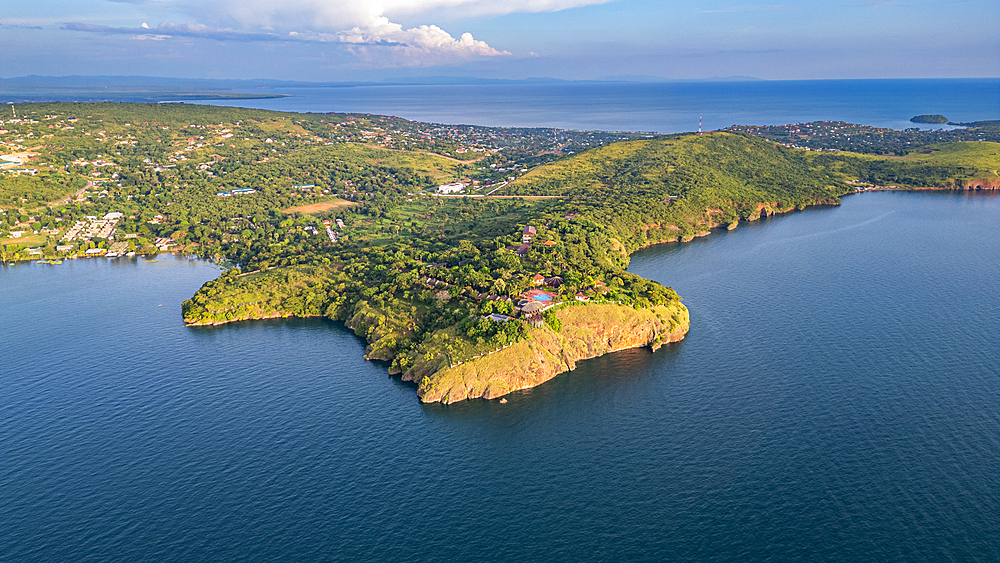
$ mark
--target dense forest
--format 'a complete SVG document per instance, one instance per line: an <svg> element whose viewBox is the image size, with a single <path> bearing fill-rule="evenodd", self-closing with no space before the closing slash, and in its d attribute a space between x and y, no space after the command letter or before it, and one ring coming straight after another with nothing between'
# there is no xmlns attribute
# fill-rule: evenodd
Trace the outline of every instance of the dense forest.
<svg viewBox="0 0 1000 563"><path fill-rule="evenodd" d="M404 371L428 353L451 363L518 338L511 324L482 320L482 315L494 312L497 301L512 302L532 285L531 276L558 277L561 283L553 292L570 304L578 294L592 302L612 302L640 308L667 304L679 298L671 289L626 272L629 254L648 244L692 239L720 226L735 227L739 222L812 205L835 204L859 182L911 181L918 186L963 174L962 168L944 164L909 163L799 151L745 136L721 134L690 135L621 143L595 149L531 171L503 190L512 195L553 197L548 199L425 198L391 207L384 216L368 215L358 229L370 229L355 244L310 255L250 248L240 261L258 273L226 279L204 289L185 307L186 318L196 322L216 322L263 315L310 314L344 320L370 342L369 356L393 361L393 370ZM531 243L523 246L521 229L530 225L536 229ZM279 264L310 263L301 269L264 271ZM444 332L450 336L435 347L433 335ZM284 277L295 271L295 281Z"/></svg>
<svg viewBox="0 0 1000 563"><path fill-rule="evenodd" d="M343 321L369 342L368 357L389 361L394 372L453 365L526 339L532 330L562 330L555 309L601 303L641 310L681 310L674 290L627 272L630 254L648 244L687 240L762 217L815 205L831 205L865 185L909 187L942 186L955 179L996 176L1000 155L997 143L979 142L921 146L899 158L793 148L745 131L645 137L580 132L441 126L388 117L347 114L297 114L177 104L26 104L8 108L0 135L9 159L0 178L0 235L19 233L3 241L3 260L66 257L114 250L152 254L166 247L233 265L182 305L184 320L195 325L277 316L323 316ZM514 315L527 290L541 285L559 306L536 320ZM113 235L71 238L74 227L108 219L115 216ZM464 197L441 197L434 186L459 179L468 187Z"/></svg>

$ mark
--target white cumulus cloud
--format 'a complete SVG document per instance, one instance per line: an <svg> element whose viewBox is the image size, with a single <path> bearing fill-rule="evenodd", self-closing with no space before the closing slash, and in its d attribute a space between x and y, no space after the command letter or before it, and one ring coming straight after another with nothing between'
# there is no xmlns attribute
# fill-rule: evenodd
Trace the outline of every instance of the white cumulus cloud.
<svg viewBox="0 0 1000 563"><path fill-rule="evenodd" d="M193 14L217 19L216 25L229 25L236 22L246 25L323 30L339 30L372 24L382 17L393 19L418 16L425 13L447 11L451 17L483 16L558 11L583 6L605 3L611 0L280 0L219 0L212 2L201 0L175 0Z"/></svg>
<svg viewBox="0 0 1000 563"><path fill-rule="evenodd" d="M221 0L214 2L199 0L178 0L188 14L222 29L276 30L292 38L327 41L335 38L366 62L387 66L421 66L447 64L475 58L511 55L506 51L495 48L465 32L457 38L437 25L428 24L407 28L391 20L402 18L418 19L422 14L447 12L450 18L530 12L557 11L587 5L604 3L610 0L284 0Z"/></svg>
<svg viewBox="0 0 1000 563"><path fill-rule="evenodd" d="M483 41L476 40L470 33L464 33L457 39L436 25L423 25L405 30L402 25L391 22L385 17L379 17L371 24L364 26L356 26L337 35L339 41L348 44L350 50L367 62L390 66L425 66L436 65L479 57L489 57L511 55L506 51L499 51Z"/></svg>
<svg viewBox="0 0 1000 563"><path fill-rule="evenodd" d="M139 27L119 27L78 22L65 23L61 29L110 35L129 35L132 39L161 41L175 37L189 37L222 41L261 42L311 42L338 45L368 64L379 66L431 66L456 64L475 59L510 56L510 52L492 46L466 32L456 37L438 25L424 24L408 28L392 20L401 19L419 22L421 18L447 17L449 21L464 17L529 12L556 11L614 0L266 0L157 0L157 7L167 7L180 17L194 19L196 23L179 23L161 22L155 28L143 21ZM110 0L143 6L153 4L150 0Z"/></svg>

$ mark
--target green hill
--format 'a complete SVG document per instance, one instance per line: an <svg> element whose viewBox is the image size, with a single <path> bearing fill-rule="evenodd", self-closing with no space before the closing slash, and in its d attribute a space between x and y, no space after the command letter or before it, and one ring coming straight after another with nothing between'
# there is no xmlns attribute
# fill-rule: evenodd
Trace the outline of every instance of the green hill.
<svg viewBox="0 0 1000 563"><path fill-rule="evenodd" d="M403 225L420 216L420 226L312 255L314 269L280 269L244 277L229 276L207 285L185 307L185 318L191 323L208 323L256 317L319 314L342 320L370 343L366 356L391 362L391 370L416 383L422 400L454 401L470 397L495 397L522 386L538 384L573 365L560 357L591 357L608 350L587 345L578 353L558 352L570 345L561 331L585 321L589 304L568 316L560 305L541 328L530 328L520 321L497 322L482 319L485 314L510 311L510 303L532 286L531 276L560 277L562 285L551 290L557 300L577 305L577 295L593 304L630 310L675 311L667 329L644 327L654 335L667 330L675 341L687 331L687 313L674 290L626 272L631 252L650 244L690 239L709 234L710 229L815 205L834 205L859 182L912 186L943 185L954 178L981 172L997 160L995 144L948 146L903 159L793 149L751 136L719 133L622 142L596 148L537 168L503 188L504 197L557 196L546 200L417 198L392 210ZM539 372L525 378L507 369L530 351ZM524 225L536 227L530 246L516 252ZM640 322L632 315L601 315L627 323ZM615 333L619 326L588 328L596 334ZM630 345L649 345L652 335ZM270 261L290 259L288 255L269 257Z"/></svg>
<svg viewBox="0 0 1000 563"><path fill-rule="evenodd" d="M630 346L656 346L682 338L688 329L688 312L673 289L627 272L630 254L645 246L708 235L711 230L815 205L832 205L861 186L992 188L1000 165L997 143L975 142L922 146L899 158L799 149L739 131L643 138L614 134L462 126L462 130L380 116L337 114L293 114L201 106L124 104L21 104L0 139L30 157L39 174L0 176L0 233L39 230L28 239L1 240L4 260L30 259L26 244L39 245L42 257L67 257L121 242L79 233L109 212L119 216L115 234L146 255L167 247L239 265L203 287L181 306L185 323L200 325L285 316L323 316L339 320L368 342L366 357L389 362L389 370L417 383L421 400L453 401L471 397L491 397L549 379L582 359ZM434 192L437 184L460 179L472 196L444 197ZM531 297L558 306L542 311L514 308ZM527 293L543 285L547 293Z"/></svg>
<svg viewBox="0 0 1000 563"><path fill-rule="evenodd" d="M911 118L910 121L914 123L933 124L943 124L948 123L949 120L944 116L939 114L925 114L923 115L918 115Z"/></svg>

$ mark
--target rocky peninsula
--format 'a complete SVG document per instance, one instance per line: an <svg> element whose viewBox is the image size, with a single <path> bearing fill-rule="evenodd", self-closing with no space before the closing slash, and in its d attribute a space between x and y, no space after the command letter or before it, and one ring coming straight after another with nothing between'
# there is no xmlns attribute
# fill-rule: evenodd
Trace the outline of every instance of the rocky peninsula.
<svg viewBox="0 0 1000 563"><path fill-rule="evenodd" d="M648 347L654 350L684 338L690 327L688 310L677 297L646 307L609 302L583 302L576 300L547 306L544 321L532 322L510 317L501 321L486 320L489 329L516 329L515 337L504 340L496 333L487 345L469 338L469 331L454 325L424 336L412 351L402 351L399 343L415 338L415 329L423 320L421 314L410 318L400 305L376 307L364 300L348 305L332 300L322 315L302 309L304 288L335 283L336 276L319 268L300 268L286 273L258 272L243 275L234 269L208 284L181 307L187 326L210 326L242 321L276 318L320 316L343 321L346 327L367 341L365 359L389 362L389 372L415 384L420 401L450 403L473 398L496 399L520 389L531 388L575 368L579 361L630 348ZM300 289L292 295L262 297L278 283L282 287Z"/></svg>
<svg viewBox="0 0 1000 563"><path fill-rule="evenodd" d="M595 304L564 308L557 313L562 325L558 332L546 327L531 329L526 339L500 351L456 365L434 371L428 366L415 366L402 375L403 380L417 382L417 394L421 401L449 403L473 398L496 399L514 391L539 385L563 373L574 370L579 361L630 348L648 347L655 351L664 345L682 340L690 328L687 308L678 302L667 306L660 306L642 310L611 304Z"/></svg>

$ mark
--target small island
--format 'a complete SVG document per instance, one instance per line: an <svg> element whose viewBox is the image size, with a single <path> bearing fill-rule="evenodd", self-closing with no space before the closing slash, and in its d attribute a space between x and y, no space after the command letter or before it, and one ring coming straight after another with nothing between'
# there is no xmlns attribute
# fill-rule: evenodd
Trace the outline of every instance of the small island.
<svg viewBox="0 0 1000 563"><path fill-rule="evenodd" d="M910 121L914 123L931 124L945 124L949 122L949 120L945 116L937 114L926 114L912 117Z"/></svg>
<svg viewBox="0 0 1000 563"><path fill-rule="evenodd" d="M191 327L282 317L323 317L343 323L366 342L365 358L385 362L389 372L414 384L420 401L448 403L474 398L495 399L570 371L582 360L637 346L655 349L682 340L690 328L689 312L673 288L627 271L631 254L652 244L682 244L720 230L813 206L838 205L842 196L871 189L1000 189L998 142L910 143L902 156L878 156L899 139L872 134L873 145L856 145L869 154L799 148L803 142L838 142L844 128L827 123L666 135L438 125L364 114L301 114L182 104L19 104L7 107L0 139L8 148L0 169L0 260L36 260L57 268L60 260L78 257L125 260L134 255L180 252L218 261L226 270L181 305L182 320ZM993 135L987 126L962 134Z"/></svg>

